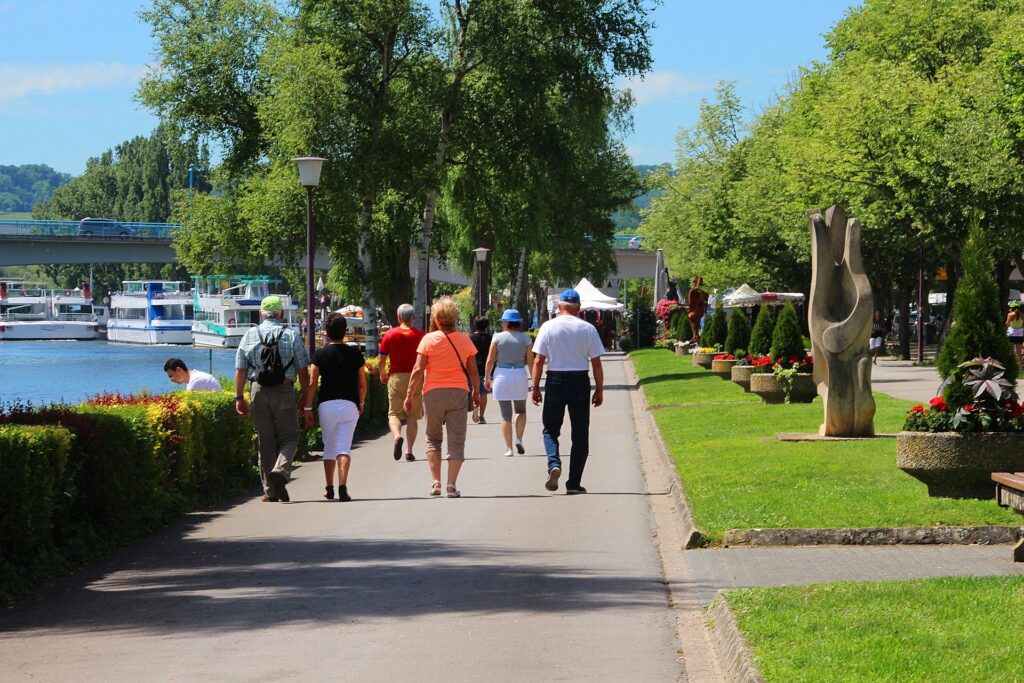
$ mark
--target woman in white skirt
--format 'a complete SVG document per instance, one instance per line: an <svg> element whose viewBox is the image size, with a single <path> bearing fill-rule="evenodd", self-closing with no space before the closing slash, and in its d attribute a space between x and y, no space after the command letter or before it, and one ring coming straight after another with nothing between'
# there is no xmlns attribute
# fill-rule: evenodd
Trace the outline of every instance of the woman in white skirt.
<svg viewBox="0 0 1024 683"><path fill-rule="evenodd" d="M503 330L492 338L485 369L485 387L493 392L493 399L499 404L502 421L502 431L506 446L505 456L514 456L512 421L515 414L515 449L520 455L525 453L522 440L526 425L526 405L530 384L530 372L533 362L532 344L528 336L521 331L522 319L517 309L507 309L500 320Z"/></svg>
<svg viewBox="0 0 1024 683"><path fill-rule="evenodd" d="M318 394L319 401L318 414L324 446L323 461L326 483L324 498L331 500L335 499L334 472L338 472L338 500L344 502L351 500L347 487L352 441L355 428L363 409L367 388L364 369L365 359L357 347L347 345L343 342L347 326L345 317L337 313L330 313L324 324L326 346L315 352L311 365L311 389L304 411L311 411L314 394Z"/></svg>

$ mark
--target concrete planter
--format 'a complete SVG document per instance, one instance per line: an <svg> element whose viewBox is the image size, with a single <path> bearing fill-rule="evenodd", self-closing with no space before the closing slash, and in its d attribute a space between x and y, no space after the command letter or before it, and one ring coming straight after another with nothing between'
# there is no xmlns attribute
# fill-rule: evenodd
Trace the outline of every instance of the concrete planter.
<svg viewBox="0 0 1024 683"><path fill-rule="evenodd" d="M683 356L688 355L689 351L689 346L685 344L678 342L674 346L674 351L676 355Z"/></svg>
<svg viewBox="0 0 1024 683"><path fill-rule="evenodd" d="M732 367L739 361L735 360L713 360L711 366L712 373L717 375L724 380L731 380L731 373Z"/></svg>
<svg viewBox="0 0 1024 683"><path fill-rule="evenodd" d="M764 403L771 404L785 403L785 396L781 380L772 373L753 373L750 377L750 391L759 395ZM811 403L817 394L817 388L811 373L797 373L794 378L790 401L794 403Z"/></svg>
<svg viewBox="0 0 1024 683"><path fill-rule="evenodd" d="M700 366L706 369L710 369L712 363L714 358L719 352L705 353L698 353L693 353L693 360L692 362L694 366Z"/></svg>
<svg viewBox="0 0 1024 683"><path fill-rule="evenodd" d="M753 365L741 366L734 365L731 369L730 376L731 381L737 384L743 388L745 392L750 392L751 377L754 369Z"/></svg>
<svg viewBox="0 0 1024 683"><path fill-rule="evenodd" d="M930 433L904 431L897 435L897 467L927 485L929 496L936 497L991 499L995 497L995 486L991 479L991 472L1004 471L1016 472L1024 471L1024 434L999 432L964 433L946 432Z"/></svg>

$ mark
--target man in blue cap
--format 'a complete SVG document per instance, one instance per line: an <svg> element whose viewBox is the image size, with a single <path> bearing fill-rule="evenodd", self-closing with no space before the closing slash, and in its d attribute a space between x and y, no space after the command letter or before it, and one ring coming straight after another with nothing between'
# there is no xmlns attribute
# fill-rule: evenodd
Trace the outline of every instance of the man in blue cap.
<svg viewBox="0 0 1024 683"><path fill-rule="evenodd" d="M541 325L534 346L534 362L532 376L532 402L540 406L542 399L539 383L546 361L548 365L542 415L544 440L547 457L548 478L544 487L550 491L556 491L561 473L559 438L567 408L571 427L570 471L565 487L568 495L587 493L581 482L589 451L590 406L599 407L603 402L603 370L600 358L604 351L604 346L596 328L579 317L581 303L579 295L574 289L568 289L558 298L559 315ZM595 387L592 397L589 372L592 367Z"/></svg>

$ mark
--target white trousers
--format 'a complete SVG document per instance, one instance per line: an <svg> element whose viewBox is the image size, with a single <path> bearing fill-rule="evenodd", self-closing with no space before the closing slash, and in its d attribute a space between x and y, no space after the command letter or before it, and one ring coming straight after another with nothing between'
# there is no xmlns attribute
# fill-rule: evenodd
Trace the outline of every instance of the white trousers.
<svg viewBox="0 0 1024 683"><path fill-rule="evenodd" d="M337 399L321 403L318 408L318 412L324 446L323 460L336 460L339 455L350 455L354 431L359 417L358 407L353 402L343 399Z"/></svg>

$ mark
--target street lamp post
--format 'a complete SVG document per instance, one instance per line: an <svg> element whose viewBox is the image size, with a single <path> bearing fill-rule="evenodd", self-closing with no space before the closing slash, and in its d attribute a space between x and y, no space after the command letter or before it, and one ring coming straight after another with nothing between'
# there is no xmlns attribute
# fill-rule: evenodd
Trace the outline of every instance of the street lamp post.
<svg viewBox="0 0 1024 683"><path fill-rule="evenodd" d="M313 212L312 204L313 190L318 186L323 162L326 160L319 157L299 157L292 160L297 164L301 184L307 189L306 207L307 221L307 277L306 300L306 319L308 352L311 359L315 351L315 310L313 274L314 270Z"/></svg>
<svg viewBox="0 0 1024 683"><path fill-rule="evenodd" d="M483 316L486 306L486 295L484 271L488 253L490 249L482 247L473 250L476 258L478 275L478 287L477 316Z"/></svg>

